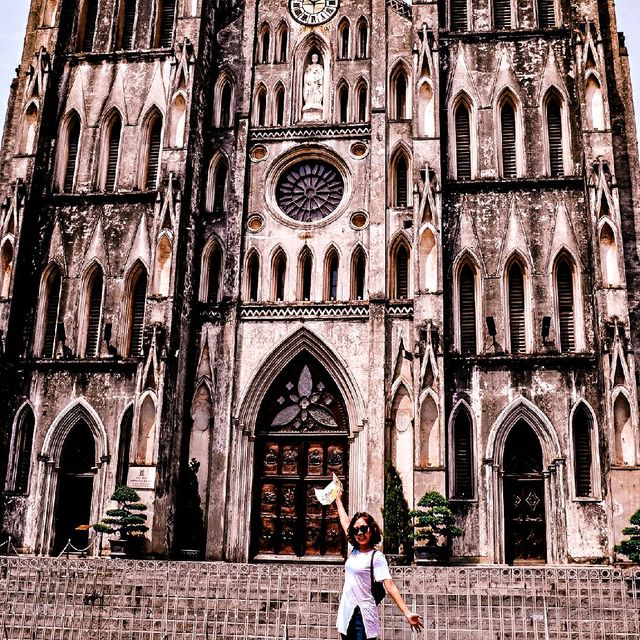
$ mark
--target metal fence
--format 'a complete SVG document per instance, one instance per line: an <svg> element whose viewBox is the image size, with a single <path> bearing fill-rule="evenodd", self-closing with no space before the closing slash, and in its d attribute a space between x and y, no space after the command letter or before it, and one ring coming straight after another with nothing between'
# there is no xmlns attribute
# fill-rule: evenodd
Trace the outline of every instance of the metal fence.
<svg viewBox="0 0 640 640"><path fill-rule="evenodd" d="M343 575L340 566L265 565L90 559L0 558L0 640L284 640L337 640L335 621ZM409 606L423 615L425 630L413 637L408 625L388 597L382 606L383 632L380 640L505 640L509 639L544 640L638 640L640 636L640 571L578 566L517 568L495 567L393 568L394 579Z"/></svg>

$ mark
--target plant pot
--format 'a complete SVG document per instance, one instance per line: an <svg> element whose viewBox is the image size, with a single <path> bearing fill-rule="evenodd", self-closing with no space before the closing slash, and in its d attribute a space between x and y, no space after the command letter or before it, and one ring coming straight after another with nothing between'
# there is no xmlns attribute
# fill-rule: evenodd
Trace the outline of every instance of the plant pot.
<svg viewBox="0 0 640 640"><path fill-rule="evenodd" d="M397 554L385 553L385 558L387 559L389 566L405 566L410 563L410 559L408 558L406 554Z"/></svg>
<svg viewBox="0 0 640 640"><path fill-rule="evenodd" d="M122 539L114 539L109 541L110 547L110 556L114 558L126 558L128 554L129 550L129 541Z"/></svg>
<svg viewBox="0 0 640 640"><path fill-rule="evenodd" d="M416 546L414 549L414 556L417 565L445 565L449 563L450 554L449 549L445 546Z"/></svg>
<svg viewBox="0 0 640 640"><path fill-rule="evenodd" d="M179 555L182 560L191 561L197 561L201 559L201 553L199 549L187 548L179 549Z"/></svg>

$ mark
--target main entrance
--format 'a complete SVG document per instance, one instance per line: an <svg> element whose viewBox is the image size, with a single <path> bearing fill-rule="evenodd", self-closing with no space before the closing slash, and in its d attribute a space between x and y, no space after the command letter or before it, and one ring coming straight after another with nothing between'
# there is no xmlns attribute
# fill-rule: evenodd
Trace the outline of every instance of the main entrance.
<svg viewBox="0 0 640 640"><path fill-rule="evenodd" d="M88 529L77 530L80 525L90 525L91 507L95 474L95 442L92 432L83 420L79 420L70 431L63 446L58 474L54 521L54 543L52 551L53 555L58 555L65 547L69 540L76 549L85 549L88 545Z"/></svg>
<svg viewBox="0 0 640 640"><path fill-rule="evenodd" d="M323 367L307 353L303 352L293 360L271 385L259 412L256 433L256 455L251 551L252 557L289 556L307 557L322 556L339 556L345 552L345 544L335 504L325 508L317 501L314 489L326 486L334 473L343 481L346 496L348 461L348 424L346 407L339 391Z"/></svg>
<svg viewBox="0 0 640 640"><path fill-rule="evenodd" d="M545 503L542 452L539 440L531 427L525 421L519 421L511 430L506 441L503 466L504 474L505 557L509 564L528 563L545 563L547 557L546 540Z"/></svg>

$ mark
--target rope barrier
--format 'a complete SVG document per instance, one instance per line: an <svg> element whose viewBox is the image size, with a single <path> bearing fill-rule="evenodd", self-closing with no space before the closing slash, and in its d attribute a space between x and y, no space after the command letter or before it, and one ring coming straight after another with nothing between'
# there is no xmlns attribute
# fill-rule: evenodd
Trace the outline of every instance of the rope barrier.
<svg viewBox="0 0 640 640"><path fill-rule="evenodd" d="M11 535L4 543L0 544L0 555L4 555L8 556L12 555L12 549L14 555L18 556L20 555L12 541ZM6 554L2 554L2 550L6 545Z"/></svg>
<svg viewBox="0 0 640 640"><path fill-rule="evenodd" d="M95 546L97 540L95 539L89 543L87 547L81 548L76 547L72 544L71 539L68 539L68 542L58 555L57 557L61 557L64 553L68 559L70 552L82 554L82 556L86 556L87 552Z"/></svg>

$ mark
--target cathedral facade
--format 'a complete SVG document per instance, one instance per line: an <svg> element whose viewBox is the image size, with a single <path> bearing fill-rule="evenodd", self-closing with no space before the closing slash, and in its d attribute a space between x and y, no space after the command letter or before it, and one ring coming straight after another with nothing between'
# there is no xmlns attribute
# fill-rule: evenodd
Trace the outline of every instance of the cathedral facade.
<svg viewBox="0 0 640 640"><path fill-rule="evenodd" d="M57 555L70 544L97 554L100 540L85 526L100 521L116 485L135 486L148 508L147 552L163 557L193 548L209 560L338 560L343 552L337 513L317 503L313 493L335 474L343 480L350 511L369 510L380 517L385 493L385 461L395 464L410 506L431 489L446 495L465 534L453 543L455 561L490 563L610 562L630 516L640 505L640 434L636 383L640 334L639 173L628 58L609 0L291 0L32 0L22 60L11 90L0 163L0 375L0 528L25 553Z"/></svg>

